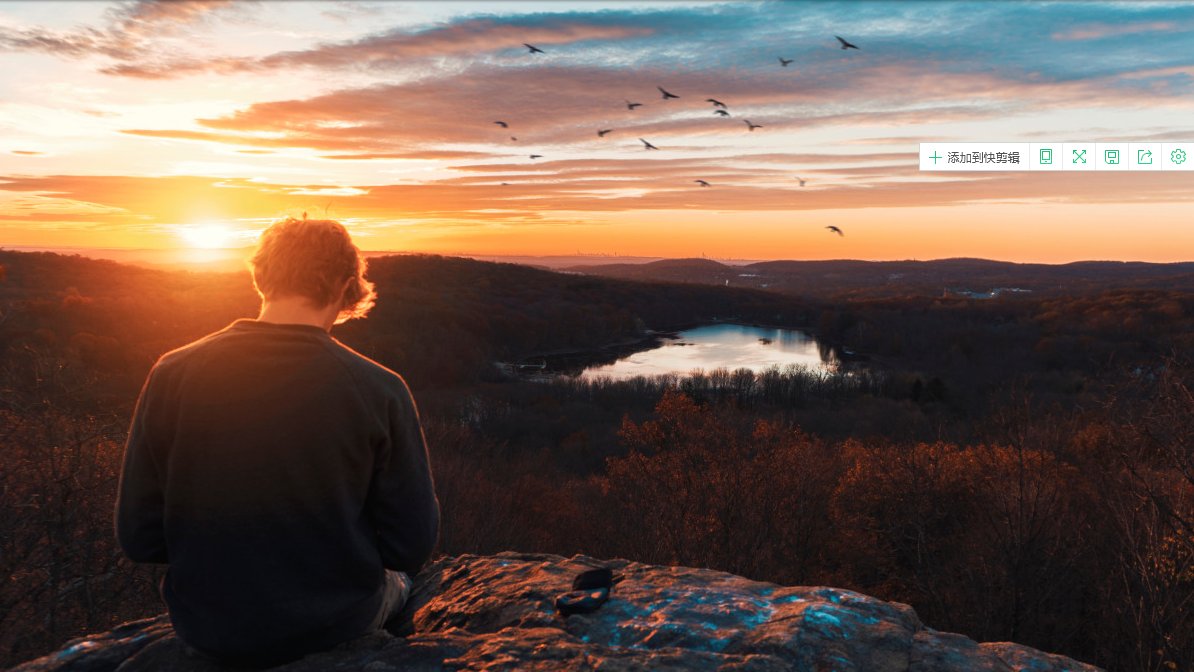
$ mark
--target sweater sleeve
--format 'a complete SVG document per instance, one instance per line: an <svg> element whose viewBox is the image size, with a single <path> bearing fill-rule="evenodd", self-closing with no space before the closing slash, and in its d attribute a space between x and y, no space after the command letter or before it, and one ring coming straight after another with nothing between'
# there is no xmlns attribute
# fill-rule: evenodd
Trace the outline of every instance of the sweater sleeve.
<svg viewBox="0 0 1194 672"><path fill-rule="evenodd" d="M115 528L118 541L128 558L136 562L155 563L168 563L168 558L164 530L164 502L162 486L153 462L150 418L158 404L155 374L157 370L156 365L148 376L139 396L126 443L115 512Z"/></svg>
<svg viewBox="0 0 1194 672"><path fill-rule="evenodd" d="M430 558L438 539L439 527L439 506L434 487L425 440L413 400L404 382L397 378L393 395L387 406L388 437L379 452L367 504L376 527L383 566L387 568L405 572L413 576Z"/></svg>

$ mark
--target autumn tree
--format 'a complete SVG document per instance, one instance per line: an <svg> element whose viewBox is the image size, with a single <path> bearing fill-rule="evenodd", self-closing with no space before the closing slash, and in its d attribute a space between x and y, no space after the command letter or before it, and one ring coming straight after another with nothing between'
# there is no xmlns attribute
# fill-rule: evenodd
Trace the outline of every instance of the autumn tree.
<svg viewBox="0 0 1194 672"><path fill-rule="evenodd" d="M624 420L620 436L630 453L610 460L601 482L613 520L634 520L633 526L617 532L610 552L660 563L712 567L752 577L808 583L821 567L820 558L829 535L826 507L835 477L835 462L825 445L791 427L768 421L751 422L725 405L702 405L677 390L665 391L655 410L654 418L641 423Z"/></svg>

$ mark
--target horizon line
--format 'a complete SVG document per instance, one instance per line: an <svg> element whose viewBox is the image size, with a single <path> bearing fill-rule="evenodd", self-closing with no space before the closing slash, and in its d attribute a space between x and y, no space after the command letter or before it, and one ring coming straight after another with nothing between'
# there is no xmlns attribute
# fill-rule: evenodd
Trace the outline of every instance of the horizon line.
<svg viewBox="0 0 1194 672"><path fill-rule="evenodd" d="M980 257L957 256L928 259L908 258L869 259L843 257L808 259L784 258L753 259L701 256L624 255L615 253L565 253L543 254L521 253L482 253L451 251L376 250L361 249L362 254L372 256L389 256L412 255L499 259L512 258L547 259L556 258L601 259L634 259L651 260L642 262L698 260L734 265L746 265L771 262L819 263L832 262L901 263L911 262L926 263L949 261L977 261L1018 265L1060 266L1088 263L1104 263L1170 265L1194 264L1194 259L1174 261L1149 261L1134 259L1079 259L1063 262L1017 261ZM169 265L182 265L201 266L234 260L233 251L248 250L252 247L203 249L197 248L151 248L68 246L0 245L0 251L66 253L77 253L84 251L120 253L141 253L168 256L205 255L216 258L169 261ZM111 262L121 260L108 258ZM87 257L98 259L105 257Z"/></svg>

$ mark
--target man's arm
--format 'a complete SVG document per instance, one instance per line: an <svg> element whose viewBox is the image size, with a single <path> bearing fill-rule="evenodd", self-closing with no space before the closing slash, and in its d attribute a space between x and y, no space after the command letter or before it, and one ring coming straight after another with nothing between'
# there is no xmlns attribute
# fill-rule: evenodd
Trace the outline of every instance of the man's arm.
<svg viewBox="0 0 1194 672"><path fill-rule="evenodd" d="M382 561L386 568L405 572L413 577L429 559L437 541L439 529L439 507L433 483L425 440L414 403L404 383L398 380L394 398L387 405L389 437L383 450L379 452L368 503L377 531Z"/></svg>
<svg viewBox="0 0 1194 672"><path fill-rule="evenodd" d="M126 443L115 514L116 535L121 547L129 558L135 562L156 563L168 563L163 522L164 502L161 485L151 451L150 415L161 402L153 385L156 366L148 376L139 396Z"/></svg>

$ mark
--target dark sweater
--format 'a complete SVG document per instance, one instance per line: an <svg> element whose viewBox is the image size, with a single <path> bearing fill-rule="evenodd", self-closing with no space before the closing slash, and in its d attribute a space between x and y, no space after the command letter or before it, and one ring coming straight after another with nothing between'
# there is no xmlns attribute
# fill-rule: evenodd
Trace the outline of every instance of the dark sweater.
<svg viewBox="0 0 1194 672"><path fill-rule="evenodd" d="M133 561L169 564L161 589L178 636L192 647L221 659L258 664L276 664L363 635L380 608L384 567L415 574L430 556L438 535L439 512L423 436L413 401L403 380L395 373L339 343L318 327L239 320L225 329L163 356L150 372L137 404L127 443L116 514L117 536L124 551Z"/></svg>

